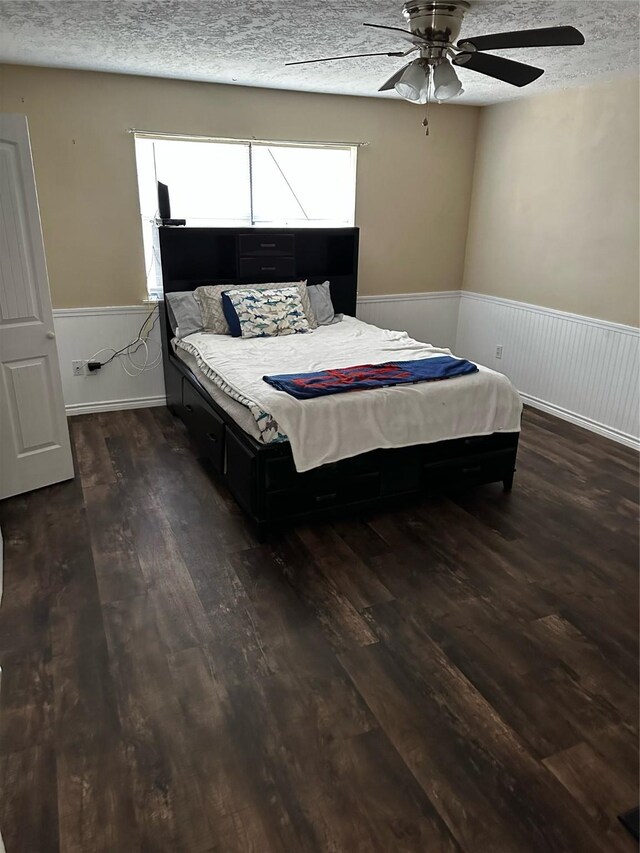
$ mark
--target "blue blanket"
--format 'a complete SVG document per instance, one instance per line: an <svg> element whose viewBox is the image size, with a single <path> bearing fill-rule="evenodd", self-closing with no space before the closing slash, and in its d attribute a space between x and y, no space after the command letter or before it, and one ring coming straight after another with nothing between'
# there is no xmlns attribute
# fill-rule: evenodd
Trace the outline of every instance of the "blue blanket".
<svg viewBox="0 0 640 853"><path fill-rule="evenodd" d="M441 356L423 359L354 366L344 368L305 373L263 376L263 380L276 388L302 400L332 394L421 382L441 380L471 374L478 371L477 366L469 361L448 356Z"/></svg>

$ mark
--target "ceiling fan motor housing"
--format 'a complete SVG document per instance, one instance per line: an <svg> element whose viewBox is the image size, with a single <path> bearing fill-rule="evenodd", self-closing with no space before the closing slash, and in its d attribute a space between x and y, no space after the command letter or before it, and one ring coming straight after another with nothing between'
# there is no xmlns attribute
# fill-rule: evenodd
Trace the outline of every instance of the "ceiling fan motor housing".
<svg viewBox="0 0 640 853"><path fill-rule="evenodd" d="M406 0L403 7L403 15L409 24L410 32L433 43L436 49L453 43L459 35L464 15L471 5L463 0L457 0L457 2L445 2L445 0Z"/></svg>

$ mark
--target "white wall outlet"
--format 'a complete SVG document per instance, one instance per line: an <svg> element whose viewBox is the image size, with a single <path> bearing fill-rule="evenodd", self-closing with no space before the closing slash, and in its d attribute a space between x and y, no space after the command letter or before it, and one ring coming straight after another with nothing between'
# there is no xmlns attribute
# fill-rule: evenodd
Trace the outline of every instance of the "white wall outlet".
<svg viewBox="0 0 640 853"><path fill-rule="evenodd" d="M503 345L497 345L495 355L496 359L501 359L503 354Z"/></svg>
<svg viewBox="0 0 640 853"><path fill-rule="evenodd" d="M84 360L72 360L72 368L74 376L81 376L86 374L86 364Z"/></svg>

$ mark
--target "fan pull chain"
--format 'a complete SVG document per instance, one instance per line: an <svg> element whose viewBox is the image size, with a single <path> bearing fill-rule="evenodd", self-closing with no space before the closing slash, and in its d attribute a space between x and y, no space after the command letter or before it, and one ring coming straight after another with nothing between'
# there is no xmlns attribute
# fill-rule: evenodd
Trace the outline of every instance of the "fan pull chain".
<svg viewBox="0 0 640 853"><path fill-rule="evenodd" d="M430 104L431 82L431 78L429 74L429 78L427 86L427 98L426 102L425 115L422 124L425 129L425 136L429 137L429 118Z"/></svg>

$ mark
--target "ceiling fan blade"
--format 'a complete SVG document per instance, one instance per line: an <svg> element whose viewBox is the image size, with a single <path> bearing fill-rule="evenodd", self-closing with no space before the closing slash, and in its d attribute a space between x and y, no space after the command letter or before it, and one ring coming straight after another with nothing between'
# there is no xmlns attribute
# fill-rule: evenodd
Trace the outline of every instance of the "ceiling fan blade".
<svg viewBox="0 0 640 853"><path fill-rule="evenodd" d="M397 36L401 37L415 45L422 46L426 45L426 40L412 33L405 29L397 27L367 23L363 23L364 26L375 28L393 32Z"/></svg>
<svg viewBox="0 0 640 853"><path fill-rule="evenodd" d="M362 57L381 56L398 57L402 57L406 55L406 52L400 51L395 52L389 52L367 53L332 57L306 60L289 62L284 63L285 66L289 66L296 65L341 60Z"/></svg>
<svg viewBox="0 0 640 853"><path fill-rule="evenodd" d="M454 64L511 84L520 87L530 84L544 73L543 69L484 53L460 53L453 60Z"/></svg>
<svg viewBox="0 0 640 853"><path fill-rule="evenodd" d="M515 48L564 46L573 45L581 45L585 43L584 35L575 28L570 26L559 26L511 32L500 33L462 39L458 43L458 47L464 50L467 45L471 45L478 51Z"/></svg>
<svg viewBox="0 0 640 853"><path fill-rule="evenodd" d="M378 90L379 92L386 91L390 90L394 88L395 84L399 80L406 69L412 63L408 63L403 66L384 82L382 86Z"/></svg>

